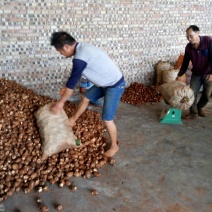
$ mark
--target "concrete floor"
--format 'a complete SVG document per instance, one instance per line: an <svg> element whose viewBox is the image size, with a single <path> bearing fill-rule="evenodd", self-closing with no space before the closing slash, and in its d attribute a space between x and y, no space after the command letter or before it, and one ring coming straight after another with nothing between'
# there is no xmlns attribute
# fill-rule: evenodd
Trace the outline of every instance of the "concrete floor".
<svg viewBox="0 0 212 212"><path fill-rule="evenodd" d="M11 196L2 203L6 212L35 212L40 211L36 202L36 197L41 197L44 204L49 207L49 211L54 212L54 204L61 203L64 208L62 211L69 212L109 212L113 211L118 212L212 212L212 138L211 134L212 126L212 102L208 104L205 110L207 114L206 118L199 117L195 120L182 120L182 125L160 124L159 117L162 111L166 106L162 100L160 103L150 103L137 107L121 102L115 120L117 124L118 132L118 139L120 142L120 150L115 156L116 163L112 166L108 164L104 165L100 170L102 176L85 179L81 177L77 178L74 177L70 179L78 188L77 192L70 191L68 187L60 188L56 185L50 187L50 191L39 193L32 191L26 194L21 191ZM96 189L99 194L95 196L91 194L90 189Z"/></svg>

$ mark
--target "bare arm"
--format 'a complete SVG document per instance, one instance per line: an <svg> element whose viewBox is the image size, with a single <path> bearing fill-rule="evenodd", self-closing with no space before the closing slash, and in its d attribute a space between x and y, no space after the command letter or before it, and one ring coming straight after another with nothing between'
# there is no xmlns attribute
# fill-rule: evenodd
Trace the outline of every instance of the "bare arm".
<svg viewBox="0 0 212 212"><path fill-rule="evenodd" d="M58 114L59 113L61 109L63 109L65 103L68 99L73 93L73 89L70 89L66 87L64 88L60 91L60 93L61 97L59 101L56 102L54 106L53 106L51 110L54 114Z"/></svg>

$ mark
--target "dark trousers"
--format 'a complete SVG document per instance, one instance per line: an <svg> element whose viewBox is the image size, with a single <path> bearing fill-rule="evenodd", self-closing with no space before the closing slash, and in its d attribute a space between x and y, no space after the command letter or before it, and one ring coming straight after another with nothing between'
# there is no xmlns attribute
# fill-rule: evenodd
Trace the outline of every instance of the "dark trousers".
<svg viewBox="0 0 212 212"><path fill-rule="evenodd" d="M194 101L190 109L190 112L193 113L197 113L197 111L203 108L208 102L210 98L212 91L212 81L209 82L206 78L206 76L196 76L193 74L192 73L190 84L190 86L194 93L194 97L195 97ZM200 91L201 85L203 88L199 101L198 100L198 95Z"/></svg>

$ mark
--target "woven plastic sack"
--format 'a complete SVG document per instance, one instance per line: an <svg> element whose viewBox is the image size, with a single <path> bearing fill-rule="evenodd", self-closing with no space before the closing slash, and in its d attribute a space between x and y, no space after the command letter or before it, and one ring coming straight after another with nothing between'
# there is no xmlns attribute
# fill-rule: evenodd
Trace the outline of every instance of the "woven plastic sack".
<svg viewBox="0 0 212 212"><path fill-rule="evenodd" d="M172 67L171 66L170 63L162 61L159 61L156 65L156 85L158 86L162 84L163 82L163 71L168 70Z"/></svg>
<svg viewBox="0 0 212 212"><path fill-rule="evenodd" d="M180 53L180 55L179 55L177 60L174 66L174 69L180 69L184 58L184 53Z"/></svg>
<svg viewBox="0 0 212 212"><path fill-rule="evenodd" d="M187 110L190 108L194 101L194 94L192 89L184 83L180 81L171 81L173 82L164 83L163 85L159 86L159 91L165 100L170 106L174 108L183 110Z"/></svg>
<svg viewBox="0 0 212 212"><path fill-rule="evenodd" d="M42 158L44 160L48 157L60 152L66 149L71 148L76 148L80 146L79 140L77 138L74 134L72 129L70 125L68 117L64 110L61 110L59 114L54 114L50 111L54 103L49 103L40 108L39 109L39 110L35 112L35 116L36 120L39 130L42 141L42 149L43 153Z"/></svg>

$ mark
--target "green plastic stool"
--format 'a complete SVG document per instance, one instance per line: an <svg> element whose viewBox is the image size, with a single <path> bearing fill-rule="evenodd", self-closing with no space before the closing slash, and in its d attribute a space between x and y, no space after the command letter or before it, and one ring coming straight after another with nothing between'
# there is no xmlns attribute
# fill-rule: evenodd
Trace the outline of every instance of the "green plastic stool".
<svg viewBox="0 0 212 212"><path fill-rule="evenodd" d="M160 123L175 124L182 124L181 120L182 110L176 109L171 107L169 108L168 108L163 111L162 112L160 118Z"/></svg>

